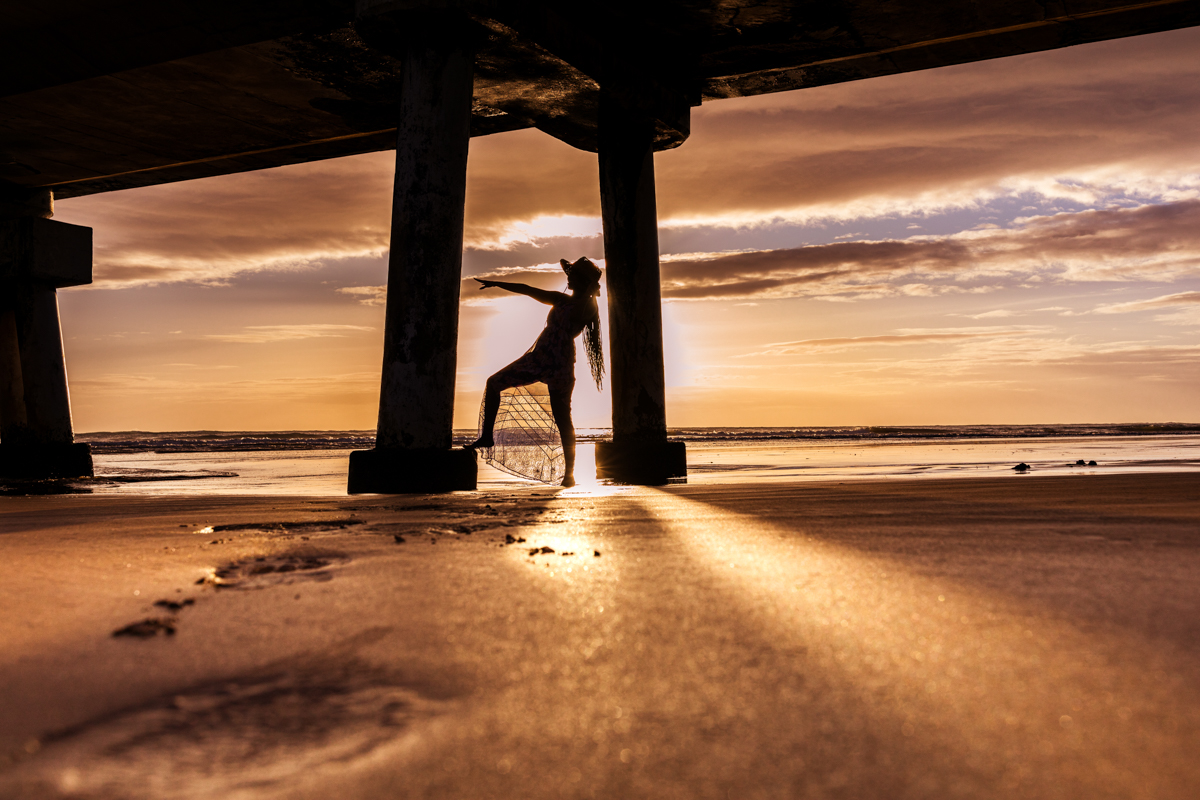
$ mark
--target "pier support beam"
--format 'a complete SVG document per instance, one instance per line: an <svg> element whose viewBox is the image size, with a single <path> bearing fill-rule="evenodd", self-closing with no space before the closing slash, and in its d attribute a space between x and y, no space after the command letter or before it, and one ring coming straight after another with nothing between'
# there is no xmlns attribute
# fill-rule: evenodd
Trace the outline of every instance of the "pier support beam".
<svg viewBox="0 0 1200 800"><path fill-rule="evenodd" d="M91 229L45 219L53 212L49 191L30 193L24 216L20 205L9 196L1 203L9 218L0 220L0 477L26 479L90 476L94 474L89 445L74 443L69 394L61 334L56 288L91 283Z"/></svg>
<svg viewBox="0 0 1200 800"><path fill-rule="evenodd" d="M629 113L616 103L602 101L599 122L599 165L608 306L613 417L613 440L596 444L597 476L627 483L654 485L686 477L685 444L667 441L660 277L653 157L654 128L650 121Z"/></svg>
<svg viewBox="0 0 1200 800"><path fill-rule="evenodd" d="M451 450L457 347L466 175L473 82L473 47L465 21L453 15L422 14L418 17L361 19L358 29L371 44L399 55L404 65L399 110L381 389L376 448L351 454L348 483L349 493L412 493L475 489L477 469L474 451Z"/></svg>

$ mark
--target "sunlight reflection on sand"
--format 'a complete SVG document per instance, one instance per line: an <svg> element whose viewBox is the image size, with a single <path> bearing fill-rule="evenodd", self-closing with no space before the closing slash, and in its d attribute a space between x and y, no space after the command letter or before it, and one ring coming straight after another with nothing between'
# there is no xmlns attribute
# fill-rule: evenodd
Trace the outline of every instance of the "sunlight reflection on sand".
<svg viewBox="0 0 1200 800"><path fill-rule="evenodd" d="M852 685L878 715L880 725L898 729L904 737L920 737L952 758L997 772L1005 789L1016 790L1032 776L1057 775L1067 781L1130 797L1156 797L1140 764L1179 764L1178 744L1158 732L1163 721L1151 719L1155 707L1180 709L1170 722L1181 730L1200 728L1200 697L1164 675L1178 674L1169 660L1132 633L1119 637L1083 631L1005 598L972 587L908 572L899 560L877 557L822 541L805 532L667 492L629 498L653 514L687 550L783 641L806 646L805 669L816 669ZM1029 761L1030 741L1039 743L1039 757Z"/></svg>

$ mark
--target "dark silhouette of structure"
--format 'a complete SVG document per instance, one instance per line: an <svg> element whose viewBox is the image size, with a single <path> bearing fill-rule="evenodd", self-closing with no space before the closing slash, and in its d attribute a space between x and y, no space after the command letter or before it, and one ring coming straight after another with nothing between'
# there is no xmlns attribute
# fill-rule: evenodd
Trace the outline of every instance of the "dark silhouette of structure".
<svg viewBox="0 0 1200 800"><path fill-rule="evenodd" d="M862 79L1200 24L1200 0L821 0L615 0L599 3L558 0L59 0L13 5L0 20L0 375L0 466L9 472L37 462L39 472L81 474L91 467L71 441L69 406L53 288L85 282L80 230L48 221L53 195L62 198L396 148L392 243L377 447L352 468L351 483L381 492L474 488L473 455L450 449L467 142L473 136L533 127L599 156L611 343L613 439L596 450L601 474L630 482L657 483L685 473L683 446L666 440L653 152L680 145L688 136L690 108L702 102Z"/></svg>

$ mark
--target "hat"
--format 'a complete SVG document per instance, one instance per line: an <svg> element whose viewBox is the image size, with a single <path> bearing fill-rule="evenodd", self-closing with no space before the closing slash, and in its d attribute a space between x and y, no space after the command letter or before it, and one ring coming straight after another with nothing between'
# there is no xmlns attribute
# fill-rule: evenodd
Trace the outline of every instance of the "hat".
<svg viewBox="0 0 1200 800"><path fill-rule="evenodd" d="M602 272L600 268L598 267L586 257L582 257L573 263L569 262L565 259L560 259L560 263L564 271L567 275L569 280L576 275L579 279L589 281L598 285Z"/></svg>

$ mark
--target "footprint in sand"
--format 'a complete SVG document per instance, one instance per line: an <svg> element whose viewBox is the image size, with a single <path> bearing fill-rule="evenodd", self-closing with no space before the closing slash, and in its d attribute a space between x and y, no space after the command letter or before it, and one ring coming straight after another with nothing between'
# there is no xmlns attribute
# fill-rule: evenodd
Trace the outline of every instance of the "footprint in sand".
<svg viewBox="0 0 1200 800"><path fill-rule="evenodd" d="M210 585L219 589L259 589L302 581L327 581L333 578L331 567L345 563L351 560L343 554L330 551L298 550L287 553L241 559L209 570L208 574L196 581L197 585Z"/></svg>
<svg viewBox="0 0 1200 800"><path fill-rule="evenodd" d="M312 664L236 676L185 688L132 707L123 708L38 738L17 767L0 776L0 797L153 797L162 800L192 800L246 795L247 790L283 797L326 767L342 770L376 756L382 748L404 748L421 735L428 720L446 711L446 705L384 671L349 659L335 664Z"/></svg>
<svg viewBox="0 0 1200 800"><path fill-rule="evenodd" d="M212 568L194 583L198 585L209 585L217 589L259 589L305 581L327 581L333 578L331 567L348 562L349 558L340 553L305 549L284 553L245 558ZM191 598L183 600L159 600L154 605L170 614L166 616L149 617L114 630L111 635L117 638L148 639L159 635L174 636L177 630L179 612L195 603Z"/></svg>
<svg viewBox="0 0 1200 800"><path fill-rule="evenodd" d="M161 633L171 637L176 633L177 616L178 612L185 608L194 604L194 599L189 598L180 601L168 600L158 600L153 605L170 613L171 616L144 619L113 631L112 637L152 638Z"/></svg>

